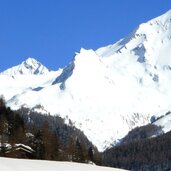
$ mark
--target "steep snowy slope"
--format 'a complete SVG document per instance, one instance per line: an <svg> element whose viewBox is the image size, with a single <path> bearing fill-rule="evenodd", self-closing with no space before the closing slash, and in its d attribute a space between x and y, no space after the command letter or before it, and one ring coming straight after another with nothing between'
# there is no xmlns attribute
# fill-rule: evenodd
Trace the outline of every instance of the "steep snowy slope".
<svg viewBox="0 0 171 171"><path fill-rule="evenodd" d="M155 116L151 117L153 118L152 124L154 124L161 127L164 133L166 133L170 131L171 131L171 113L169 110L167 113L163 113L164 115L159 116Z"/></svg>
<svg viewBox="0 0 171 171"><path fill-rule="evenodd" d="M63 117L69 117L75 124L79 128L84 132L93 143L97 146L99 150L102 150L118 141L132 129L137 126L145 125L150 122L150 117L156 114L160 116L165 110L165 114L171 107L171 29L171 10L163 15L141 25L125 38L117 42L116 44L101 48L96 51L81 49L80 53L76 54L72 62L62 70L55 72L47 72L40 75L29 74L19 75L15 75L13 79L10 74L7 83L6 80L7 75L2 74L0 78L4 83L0 85L0 94L4 94L10 106L14 109L26 104L29 108L39 104L43 105L46 110L53 114L58 114ZM30 82L24 83L25 80Z"/></svg>

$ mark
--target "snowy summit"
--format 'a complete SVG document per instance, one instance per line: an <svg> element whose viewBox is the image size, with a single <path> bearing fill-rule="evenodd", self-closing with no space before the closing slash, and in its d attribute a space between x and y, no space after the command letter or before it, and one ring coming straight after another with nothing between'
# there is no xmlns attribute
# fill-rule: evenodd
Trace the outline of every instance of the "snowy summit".
<svg viewBox="0 0 171 171"><path fill-rule="evenodd" d="M17 75L26 75L30 74L39 75L45 74L49 72L49 70L39 62L33 58L28 58L27 60L23 62L19 65L18 65L6 70L7 71L2 72L1 74L12 76Z"/></svg>

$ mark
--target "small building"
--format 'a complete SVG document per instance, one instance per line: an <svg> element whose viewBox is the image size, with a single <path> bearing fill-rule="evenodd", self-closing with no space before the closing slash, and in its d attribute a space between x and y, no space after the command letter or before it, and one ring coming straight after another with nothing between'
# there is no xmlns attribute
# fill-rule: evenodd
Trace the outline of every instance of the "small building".
<svg viewBox="0 0 171 171"><path fill-rule="evenodd" d="M32 159L33 157L34 150L30 147L23 144L15 144L14 146L9 149L5 152L5 157L20 158L28 159Z"/></svg>

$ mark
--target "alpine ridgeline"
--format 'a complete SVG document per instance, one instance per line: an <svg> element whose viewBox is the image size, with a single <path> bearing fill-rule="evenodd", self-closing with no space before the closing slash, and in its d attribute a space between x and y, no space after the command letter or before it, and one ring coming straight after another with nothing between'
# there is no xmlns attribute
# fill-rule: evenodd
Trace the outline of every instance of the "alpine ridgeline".
<svg viewBox="0 0 171 171"><path fill-rule="evenodd" d="M39 104L43 107L42 112L48 111L53 115L57 114L67 119L68 118L74 122L76 127L81 129L87 136L101 151L110 146L115 144L131 130L137 126L145 125L150 122L151 117L155 115L159 117L171 110L171 32L171 10L163 15L140 25L130 34L125 38L112 45L95 50L97 51L81 49L80 53L76 54L73 61L63 69L56 71L49 71L33 59L28 61L34 61L32 67L24 62L17 67L9 69L0 75L0 94L4 95L9 105L14 109L20 108L22 105L32 108Z"/></svg>

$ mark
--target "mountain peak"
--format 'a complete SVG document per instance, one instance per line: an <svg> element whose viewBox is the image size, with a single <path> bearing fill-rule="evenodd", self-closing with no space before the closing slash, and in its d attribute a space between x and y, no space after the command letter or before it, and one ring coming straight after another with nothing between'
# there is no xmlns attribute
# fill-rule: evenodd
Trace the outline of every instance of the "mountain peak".
<svg viewBox="0 0 171 171"><path fill-rule="evenodd" d="M28 58L23 62L31 65L33 65L37 63L41 63L35 59L31 57L30 57Z"/></svg>
<svg viewBox="0 0 171 171"><path fill-rule="evenodd" d="M136 59L137 57L137 61L141 63L145 63L154 67L165 68L168 66L170 67L171 65L171 60L170 56L171 50L170 51L171 39L171 10L170 10L166 12L166 13L148 21L148 22L140 24L136 29L127 36L114 44L104 47L100 48L96 50L96 54L97 54L102 57L109 57L113 55L118 56L130 56L130 54ZM128 55L123 55L123 54L127 54Z"/></svg>
<svg viewBox="0 0 171 171"><path fill-rule="evenodd" d="M1 74L13 76L16 75L41 75L45 74L49 72L49 70L38 61L35 59L30 57L24 61L20 64L11 68L8 69L1 73Z"/></svg>

